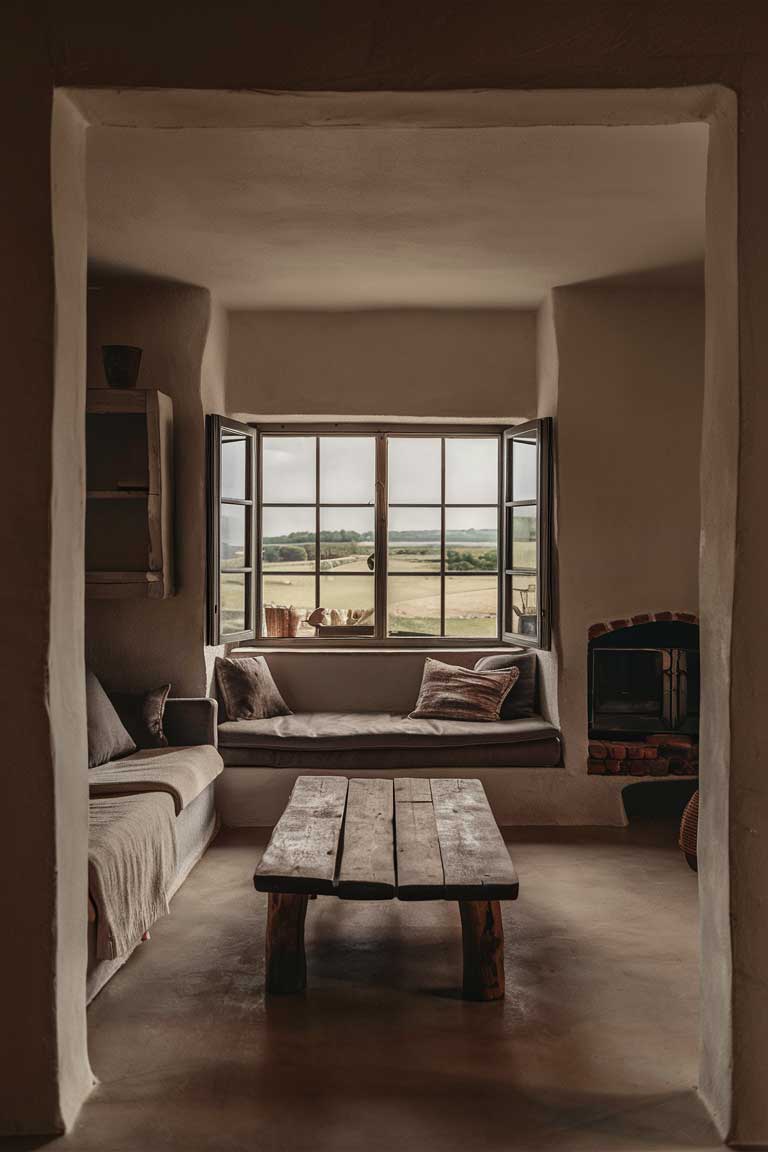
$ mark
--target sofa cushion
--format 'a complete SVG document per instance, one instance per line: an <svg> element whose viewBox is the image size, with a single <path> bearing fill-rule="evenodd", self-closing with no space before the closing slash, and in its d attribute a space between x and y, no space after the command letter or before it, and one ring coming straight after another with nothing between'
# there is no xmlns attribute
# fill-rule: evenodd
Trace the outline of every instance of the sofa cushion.
<svg viewBox="0 0 768 1152"><path fill-rule="evenodd" d="M427 657L425 661L422 683L417 703L410 717L465 721L473 723L499 721L503 702L519 677L519 669L513 667L495 671L480 671L455 666Z"/></svg>
<svg viewBox="0 0 768 1152"><path fill-rule="evenodd" d="M309 751L331 750L403 748L407 749L426 748L440 749L548 740L559 737L557 729L538 715L513 722L493 721L480 724L470 721L431 719L418 719L393 713L297 713L269 719L221 723L219 727L220 748L286 748Z"/></svg>
<svg viewBox="0 0 768 1152"><path fill-rule="evenodd" d="M511 654L498 654L481 657L474 665L476 671L493 671L516 667L519 671L519 678L504 700L501 711L501 720L510 720L528 718L536 713L537 674L538 667L536 654L532 653Z"/></svg>
<svg viewBox="0 0 768 1152"><path fill-rule="evenodd" d="M290 714L290 710L285 703L276 685L271 672L263 656L238 658L215 658L215 671L217 686L227 721L261 719Z"/></svg>
<svg viewBox="0 0 768 1152"><path fill-rule="evenodd" d="M92 769L107 762L129 754L135 751L136 745L121 721L117 712L96 676L90 670L86 670L86 694L88 757L88 768Z"/></svg>
<svg viewBox="0 0 768 1152"><path fill-rule="evenodd" d="M553 768L561 764L561 750L559 737L556 732L550 738L502 744L484 743L461 747L431 746L375 748L370 747L327 750L322 742L316 742L310 750L293 748L289 740L278 747L244 746L221 747L221 755L226 767L288 769L298 770L315 769L333 774L344 773L354 774L364 770L378 772L391 770L409 774L416 769L436 770L437 775L442 769L456 768L465 773L476 769Z"/></svg>
<svg viewBox="0 0 768 1152"><path fill-rule="evenodd" d="M172 685L166 684L145 693L110 693L109 697L124 725L138 749L165 747L168 743L163 726L164 709Z"/></svg>
<svg viewBox="0 0 768 1152"><path fill-rule="evenodd" d="M202 747L142 749L123 759L96 767L89 774L89 789L91 797L157 792L165 792L172 796L177 814L194 800L223 770L223 761L213 746L203 745Z"/></svg>

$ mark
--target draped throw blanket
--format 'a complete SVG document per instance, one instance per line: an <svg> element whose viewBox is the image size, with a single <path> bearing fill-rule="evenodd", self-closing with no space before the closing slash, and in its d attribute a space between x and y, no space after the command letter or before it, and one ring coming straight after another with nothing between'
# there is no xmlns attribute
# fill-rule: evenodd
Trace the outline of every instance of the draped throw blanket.
<svg viewBox="0 0 768 1152"><path fill-rule="evenodd" d="M99 960L117 959L129 953L158 918L168 913L168 893L176 871L177 852L174 803L171 796L163 793L146 794L92 799L89 803L89 857L88 864L89 894L96 911L96 953Z"/></svg>

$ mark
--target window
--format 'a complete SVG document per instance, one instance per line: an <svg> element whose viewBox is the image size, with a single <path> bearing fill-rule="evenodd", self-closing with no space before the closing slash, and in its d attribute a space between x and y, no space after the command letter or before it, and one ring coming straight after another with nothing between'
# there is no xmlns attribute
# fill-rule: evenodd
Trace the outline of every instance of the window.
<svg viewBox="0 0 768 1152"><path fill-rule="evenodd" d="M547 585L548 481L541 478L549 463L547 421L505 431L489 428L394 426L374 429L358 426L252 428L213 416L210 435L209 642L244 640L412 645L470 644L507 642L541 646L548 643Z"/></svg>

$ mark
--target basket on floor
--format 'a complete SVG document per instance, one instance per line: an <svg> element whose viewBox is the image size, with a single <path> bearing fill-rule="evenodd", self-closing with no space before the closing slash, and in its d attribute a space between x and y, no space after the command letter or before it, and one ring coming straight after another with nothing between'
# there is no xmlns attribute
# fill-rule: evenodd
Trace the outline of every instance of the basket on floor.
<svg viewBox="0 0 768 1152"><path fill-rule="evenodd" d="M687 804L682 816L679 835L679 845L683 852L689 865L693 870L697 871L697 850L698 828L699 794L697 789Z"/></svg>

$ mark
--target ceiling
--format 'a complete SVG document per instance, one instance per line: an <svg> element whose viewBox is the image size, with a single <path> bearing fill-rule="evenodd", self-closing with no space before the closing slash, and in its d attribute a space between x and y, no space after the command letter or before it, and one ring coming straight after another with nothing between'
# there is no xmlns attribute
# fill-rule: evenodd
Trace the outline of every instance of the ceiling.
<svg viewBox="0 0 768 1152"><path fill-rule="evenodd" d="M471 308L536 307L553 286L597 280L653 276L674 282L700 277L704 251L707 129L702 123L649 127L498 127L464 128L322 127L237 129L93 127L88 136L89 256L94 269L153 275L205 286L228 308L331 309L413 307Z"/></svg>

